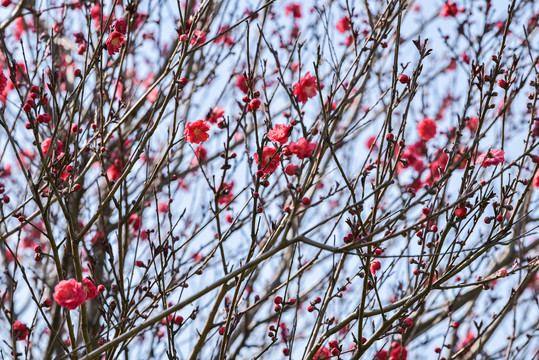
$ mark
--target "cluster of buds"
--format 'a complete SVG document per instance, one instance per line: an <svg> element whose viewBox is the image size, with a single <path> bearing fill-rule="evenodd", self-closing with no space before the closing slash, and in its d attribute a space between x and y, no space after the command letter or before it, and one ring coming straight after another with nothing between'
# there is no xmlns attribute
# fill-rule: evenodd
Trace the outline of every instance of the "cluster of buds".
<svg viewBox="0 0 539 360"><path fill-rule="evenodd" d="M321 299L320 297L316 297L307 308L308 312L312 312L316 309L316 305L321 303Z"/></svg>
<svg viewBox="0 0 539 360"><path fill-rule="evenodd" d="M401 334L404 333L407 328L411 328L413 325L413 320L410 318L404 318L406 319L401 319L401 322L400 327L397 328L397 332Z"/></svg>
<svg viewBox="0 0 539 360"><path fill-rule="evenodd" d="M331 354L334 356L338 356L340 354L341 350L339 344L337 340L331 340L328 345L331 350Z"/></svg>
<svg viewBox="0 0 539 360"><path fill-rule="evenodd" d="M40 96L41 91L39 87L33 84L30 89L29 97L28 98L23 106L23 110L27 113L30 113L30 111L40 105L45 107L48 103L48 98L44 94L36 104L36 101ZM46 123L46 124L50 123L51 119L50 115L47 113L43 113L45 114L40 114L36 116L36 120L38 124ZM27 122L24 126L28 129L32 128L32 122Z"/></svg>
<svg viewBox="0 0 539 360"><path fill-rule="evenodd" d="M283 306L289 305L292 306L295 304L295 299L290 298L289 300L283 303L283 298L280 296L276 296L273 301L275 305L274 309L276 312L280 312L282 310Z"/></svg>
<svg viewBox="0 0 539 360"><path fill-rule="evenodd" d="M81 32L79 32L74 34L75 38L75 43L77 43L79 47L78 49L78 53L79 55L83 55L86 52L87 48L86 44L86 40L83 33Z"/></svg>
<svg viewBox="0 0 539 360"><path fill-rule="evenodd" d="M44 256L42 249L40 245L36 245L34 248L34 260L37 262L41 262L43 258L43 254Z"/></svg>
<svg viewBox="0 0 539 360"><path fill-rule="evenodd" d="M260 96L260 92L258 91L254 91L253 94L253 99L248 96L244 96L242 99L243 102L247 104L247 106L246 110L249 112L255 111L259 109L262 103L261 102L259 98Z"/></svg>

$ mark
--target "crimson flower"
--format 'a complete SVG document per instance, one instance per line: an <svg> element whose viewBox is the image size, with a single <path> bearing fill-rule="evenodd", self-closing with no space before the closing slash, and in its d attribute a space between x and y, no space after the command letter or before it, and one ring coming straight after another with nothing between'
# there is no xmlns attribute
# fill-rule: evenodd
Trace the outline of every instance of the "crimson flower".
<svg viewBox="0 0 539 360"><path fill-rule="evenodd" d="M342 33L344 33L349 30L350 30L350 18L348 17L342 17L344 18L340 19L336 26L337 30Z"/></svg>
<svg viewBox="0 0 539 360"><path fill-rule="evenodd" d="M276 170L280 163L280 157L275 148L264 146L261 159L259 159L258 153L255 153L254 156L256 162L261 168L264 174L272 173Z"/></svg>
<svg viewBox="0 0 539 360"><path fill-rule="evenodd" d="M222 25L218 30L217 34L217 38L213 41L217 44L224 44L230 46L234 45L235 43L234 39L231 36L230 32L226 32L229 28L229 26L227 25Z"/></svg>
<svg viewBox="0 0 539 360"><path fill-rule="evenodd" d="M317 352L315 354L313 358L314 359L325 359L330 357L331 356L330 351L328 347L324 346L324 347L319 348Z"/></svg>
<svg viewBox="0 0 539 360"><path fill-rule="evenodd" d="M29 331L28 327L23 323L18 320L16 321L15 321L13 325L14 335L17 341L22 340L26 340L27 334L28 336Z"/></svg>
<svg viewBox="0 0 539 360"><path fill-rule="evenodd" d="M187 123L184 132L185 137L187 142L194 143L198 144L206 141L209 137L208 131L210 130L210 126L208 124L205 120L199 120L195 122L191 122Z"/></svg>
<svg viewBox="0 0 539 360"><path fill-rule="evenodd" d="M475 133L478 127L478 123L479 119L476 117L472 117L467 121L466 126L472 133Z"/></svg>
<svg viewBox="0 0 539 360"><path fill-rule="evenodd" d="M299 82L294 85L293 90L293 94L297 97L299 102L305 104L309 98L312 98L317 95L317 90L316 77L310 75L309 71L305 76L301 78Z"/></svg>
<svg viewBox="0 0 539 360"><path fill-rule="evenodd" d="M128 224L132 225L134 231L137 232L140 228L141 221L141 217L137 214L133 214L129 217L128 222Z"/></svg>
<svg viewBox="0 0 539 360"><path fill-rule="evenodd" d="M125 37L121 32L117 31L113 31L108 37L105 42L107 46L107 50L109 54L111 56L119 52L121 48L125 41Z"/></svg>
<svg viewBox="0 0 539 360"><path fill-rule="evenodd" d="M301 9L301 5L296 3L290 3L292 4L288 4L285 8L285 15L288 16L289 16L291 13L294 18L301 18L302 16Z"/></svg>
<svg viewBox="0 0 539 360"><path fill-rule="evenodd" d="M365 144L366 148L370 150L372 148L376 148L376 135L373 135L368 138Z"/></svg>
<svg viewBox="0 0 539 360"><path fill-rule="evenodd" d="M249 79L243 75L239 75L237 78L236 82L236 86L244 93L247 94L249 89L248 84Z"/></svg>
<svg viewBox="0 0 539 360"><path fill-rule="evenodd" d="M433 119L426 117L417 124L417 128L418 134L421 139L425 141L429 141L431 139L435 137L437 131L437 127L436 123Z"/></svg>
<svg viewBox="0 0 539 360"><path fill-rule="evenodd" d="M121 172L113 163L112 165L108 167L106 171L108 179L111 181L117 181L121 176Z"/></svg>
<svg viewBox="0 0 539 360"><path fill-rule="evenodd" d="M115 23L115 30L121 33L122 34L126 34L127 30L127 23L125 19L121 18L119 18Z"/></svg>
<svg viewBox="0 0 539 360"><path fill-rule="evenodd" d="M381 269L381 263L379 261L375 260L370 265L370 270L373 275L375 275L377 271Z"/></svg>
<svg viewBox="0 0 539 360"><path fill-rule="evenodd" d="M457 350L460 350L464 348L474 341L475 337L474 333L470 331L469 331L464 339L460 339L457 345ZM470 350L466 351L469 352L469 351Z"/></svg>
<svg viewBox="0 0 539 360"><path fill-rule="evenodd" d="M375 355L377 356L373 359L376 360L387 360L388 352L387 350L381 350Z"/></svg>
<svg viewBox="0 0 539 360"><path fill-rule="evenodd" d="M463 11L463 9L458 9L457 4L451 1L447 1L443 6L440 12L440 16L443 17L455 17L458 13Z"/></svg>
<svg viewBox="0 0 539 360"><path fill-rule="evenodd" d="M406 360L407 358L407 349L402 346L398 343L397 342L393 342L392 346L392 350L390 351L390 355L389 360Z"/></svg>
<svg viewBox="0 0 539 360"><path fill-rule="evenodd" d="M120 159L116 159L111 166L108 167L106 171L107 176L110 181L117 181L120 179L121 175L122 168L122 164Z"/></svg>
<svg viewBox="0 0 539 360"><path fill-rule="evenodd" d="M41 147L42 152L44 156L46 156L52 143L52 139L51 138L47 138L42 142ZM60 157L64 150L64 146L62 141L58 141L57 144L58 142L56 149L56 154ZM54 152L54 148L51 152L52 155Z"/></svg>
<svg viewBox="0 0 539 360"><path fill-rule="evenodd" d="M462 218L466 216L468 210L465 206L458 208L455 211L455 215L460 218Z"/></svg>
<svg viewBox="0 0 539 360"><path fill-rule="evenodd" d="M195 159L194 157L191 163L191 167L194 167L205 162L207 158L207 150L201 145L194 149L195 155Z"/></svg>

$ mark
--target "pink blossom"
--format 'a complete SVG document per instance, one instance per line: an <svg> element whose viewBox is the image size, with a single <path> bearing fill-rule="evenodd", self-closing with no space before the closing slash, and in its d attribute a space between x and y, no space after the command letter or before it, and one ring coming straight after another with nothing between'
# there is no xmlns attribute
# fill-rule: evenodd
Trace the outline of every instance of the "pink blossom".
<svg viewBox="0 0 539 360"><path fill-rule="evenodd" d="M295 18L301 18L302 16L301 9L301 5L296 3L290 3L292 4L288 4L285 8L285 15L287 16L291 15Z"/></svg>
<svg viewBox="0 0 539 360"><path fill-rule="evenodd" d="M107 46L107 50L110 56L111 56L119 52L121 48L125 41L125 37L123 34L118 31L113 31L108 37L105 42Z"/></svg>
<svg viewBox="0 0 539 360"><path fill-rule="evenodd" d="M277 149L268 146L264 146L262 154L262 158L260 160L259 157L258 152L254 154L255 161L260 167L264 174L272 173L276 170L280 163L280 158L278 152L277 154Z"/></svg>
<svg viewBox="0 0 539 360"><path fill-rule="evenodd" d="M292 143L288 146L290 151L294 154L300 159L304 159L310 157L312 153L316 148L318 143L314 142L310 143L304 138L300 138L297 143Z"/></svg>
<svg viewBox="0 0 539 360"><path fill-rule="evenodd" d="M317 88L316 77L311 76L309 71L305 76L301 78L299 82L294 85L293 90L293 94L297 97L299 102L306 103L309 98L312 98L317 95Z"/></svg>
<svg viewBox="0 0 539 360"><path fill-rule="evenodd" d="M206 121L207 121L211 124L216 124L219 119L223 118L224 112L224 108L222 107L218 107L218 106L211 109L210 110L206 116Z"/></svg>
<svg viewBox="0 0 539 360"><path fill-rule="evenodd" d="M122 165L120 160L116 159L112 165L107 168L106 173L109 181L116 181L120 179L121 175Z"/></svg>
<svg viewBox="0 0 539 360"><path fill-rule="evenodd" d="M458 9L457 4L451 1L447 1L443 6L440 12L440 16L443 17L456 17L459 12L463 12L465 10L463 9Z"/></svg>
<svg viewBox="0 0 539 360"><path fill-rule="evenodd" d="M314 359L316 360L321 359L326 359L330 357L331 357L330 351L328 347L325 346L318 349L313 358Z"/></svg>
<svg viewBox="0 0 539 360"><path fill-rule="evenodd" d="M23 323L18 320L14 322L13 327L14 335L17 341L22 340L26 340L27 334L28 336L29 331L28 327Z"/></svg>
<svg viewBox="0 0 539 360"><path fill-rule="evenodd" d="M230 29L228 25L222 25L218 30L217 35L219 36L213 41L217 44L221 44L222 43L226 45L231 46L235 44L235 42L231 36L231 32L226 30Z"/></svg>
<svg viewBox="0 0 539 360"><path fill-rule="evenodd" d="M389 360L406 360L407 358L407 349L402 346L398 343L397 342L393 342L391 352L390 350L390 355Z"/></svg>
<svg viewBox="0 0 539 360"><path fill-rule="evenodd" d="M505 155L504 151L495 149L496 150L491 150L487 153L482 154L477 157L476 164L481 165L485 168L492 165L497 165L503 163L505 160L504 155Z"/></svg>
<svg viewBox="0 0 539 360"><path fill-rule="evenodd" d="M165 202L159 202L158 205L158 211L161 213L165 213L169 211L169 204Z"/></svg>
<svg viewBox="0 0 539 360"><path fill-rule="evenodd" d="M201 145L194 149L195 153L195 156L192 161L191 163L191 167L194 167L199 165L200 164L205 162L207 158L207 150Z"/></svg>
<svg viewBox="0 0 539 360"><path fill-rule="evenodd" d="M377 271L381 269L381 263L379 261L375 260L370 265L370 270L373 275L375 275Z"/></svg>
<svg viewBox="0 0 539 360"><path fill-rule="evenodd" d="M375 135L371 135L367 140L365 145L369 150L376 147L376 140L377 136Z"/></svg>
<svg viewBox="0 0 539 360"><path fill-rule="evenodd" d="M247 94L249 90L248 84L249 80L248 78L247 78L243 75L239 75L237 78L236 82L236 86L244 93Z"/></svg>
<svg viewBox="0 0 539 360"><path fill-rule="evenodd" d="M115 23L115 30L125 35L127 31L127 23L125 19L121 18L119 18Z"/></svg>
<svg viewBox="0 0 539 360"><path fill-rule="evenodd" d="M194 29L193 35L191 39L191 45L200 45L206 42L206 33L200 30L196 29L195 31Z"/></svg>
<svg viewBox="0 0 539 360"><path fill-rule="evenodd" d="M290 125L281 124L277 124L273 129L268 132L268 137L271 141L279 143L283 145L287 143L289 139L289 134L291 127Z"/></svg>
<svg viewBox="0 0 539 360"><path fill-rule="evenodd" d="M129 217L128 221L128 225L129 224L134 228L132 229L137 233L140 228L141 221L141 217L137 214L133 214Z"/></svg>
<svg viewBox="0 0 539 360"><path fill-rule="evenodd" d="M436 123L433 119L426 117L417 124L417 128L418 134L419 136L422 140L427 141L435 137L435 136L437 132L437 127Z"/></svg>
<svg viewBox="0 0 539 360"><path fill-rule="evenodd" d="M348 17L344 17L340 19L336 26L337 30L342 33L346 33L345 32L350 30L351 29L350 22L350 18Z"/></svg>
<svg viewBox="0 0 539 360"><path fill-rule="evenodd" d="M86 297L85 300L91 300L95 298L98 294L98 291L96 286L93 281L88 278L84 278L83 281L83 288L86 293Z"/></svg>
<svg viewBox="0 0 539 360"><path fill-rule="evenodd" d="M52 139L51 138L47 138L42 142L41 147L42 152L44 156L46 156L52 143ZM56 148L52 150L50 156L51 156L56 153L56 155L60 157L64 150L63 142L58 140Z"/></svg>
<svg viewBox="0 0 539 360"><path fill-rule="evenodd" d="M53 296L55 300L59 305L68 309L73 310L85 302L87 295L81 283L72 278L73 279L67 280L63 280L58 283L55 288L55 291Z"/></svg>

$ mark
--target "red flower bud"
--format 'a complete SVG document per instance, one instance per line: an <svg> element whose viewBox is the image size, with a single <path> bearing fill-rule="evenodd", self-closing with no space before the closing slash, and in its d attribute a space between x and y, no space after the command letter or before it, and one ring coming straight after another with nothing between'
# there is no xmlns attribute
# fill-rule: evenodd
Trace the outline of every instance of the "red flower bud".
<svg viewBox="0 0 539 360"><path fill-rule="evenodd" d="M467 208L465 207L460 207L455 210L455 215L460 218L462 218L466 216L467 212Z"/></svg>
<svg viewBox="0 0 539 360"><path fill-rule="evenodd" d="M497 83L501 88L506 89L508 86L508 82L504 79L499 79L497 82Z"/></svg>
<svg viewBox="0 0 539 360"><path fill-rule="evenodd" d="M258 110L261 104L261 101L258 99L255 99L251 100L249 104L253 110Z"/></svg>
<svg viewBox="0 0 539 360"><path fill-rule="evenodd" d="M183 77L179 79L178 82L181 86L186 86L188 81L186 78Z"/></svg>
<svg viewBox="0 0 539 360"><path fill-rule="evenodd" d="M403 84L405 84L409 82L409 77L405 74L400 74L398 80Z"/></svg>

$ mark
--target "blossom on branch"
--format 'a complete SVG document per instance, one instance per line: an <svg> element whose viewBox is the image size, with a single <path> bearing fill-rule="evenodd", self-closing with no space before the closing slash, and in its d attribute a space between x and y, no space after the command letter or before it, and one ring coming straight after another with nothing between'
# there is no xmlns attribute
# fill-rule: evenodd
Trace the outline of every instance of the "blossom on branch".
<svg viewBox="0 0 539 360"><path fill-rule="evenodd" d="M312 153L316 148L318 143L314 142L309 142L304 138L300 138L297 143L291 143L288 147L290 151L294 154L300 159L304 159L310 157Z"/></svg>
<svg viewBox="0 0 539 360"><path fill-rule="evenodd" d="M192 143L198 144L206 141L209 137L208 131L210 130L210 126L208 124L205 120L199 120L195 122L188 122L185 127L184 134L187 142Z"/></svg>
<svg viewBox="0 0 539 360"><path fill-rule="evenodd" d="M111 56L119 52L121 48L125 41L125 37L121 32L117 31L113 31L108 37L105 42L109 55Z"/></svg>
<svg viewBox="0 0 539 360"><path fill-rule="evenodd" d="M22 340L26 340L27 337L29 332L27 325L18 320L16 320L13 324L14 336L17 341Z"/></svg>
<svg viewBox="0 0 539 360"><path fill-rule="evenodd" d="M421 139L425 141L429 141L430 139L434 138L437 132L437 127L436 123L433 119L426 117L417 124L417 128L418 134Z"/></svg>
<svg viewBox="0 0 539 360"><path fill-rule="evenodd" d="M264 146L261 159L260 160L258 152L254 154L255 161L259 166L265 175L269 173L273 173L276 170L280 163L280 157L275 148Z"/></svg>
<svg viewBox="0 0 539 360"><path fill-rule="evenodd" d="M493 165L495 166L500 164L504 162L505 160L504 156L505 152L501 150L498 150L494 149L496 150L491 150L487 153L482 154L477 157L476 164L478 165L482 165L482 167L486 168Z"/></svg>
<svg viewBox="0 0 539 360"><path fill-rule="evenodd" d="M317 81L316 77L310 75L310 72L307 72L307 74L301 78L299 82L294 85L293 90L293 95L297 96L298 101L305 104L309 98L312 98L317 95Z"/></svg>
<svg viewBox="0 0 539 360"><path fill-rule="evenodd" d="M274 128L269 131L268 132L268 138L272 141L280 144L283 145L287 143L289 139L289 135L291 127L290 125L281 124L277 124Z"/></svg>
<svg viewBox="0 0 539 360"><path fill-rule="evenodd" d="M77 308L85 302L87 295L86 291L83 288L83 284L82 284L73 278L69 280L63 280L58 283L55 287L55 291L53 297L59 305L68 309L73 310Z"/></svg>

